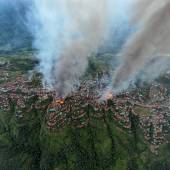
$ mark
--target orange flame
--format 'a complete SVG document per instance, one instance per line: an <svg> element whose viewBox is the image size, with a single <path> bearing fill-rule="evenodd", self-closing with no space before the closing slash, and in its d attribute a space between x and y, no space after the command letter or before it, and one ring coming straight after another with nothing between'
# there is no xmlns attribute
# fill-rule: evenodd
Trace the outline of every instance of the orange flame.
<svg viewBox="0 0 170 170"><path fill-rule="evenodd" d="M56 103L61 105L64 104L64 100L60 99L59 99L55 101L57 102Z"/></svg>
<svg viewBox="0 0 170 170"><path fill-rule="evenodd" d="M111 92L110 92L106 95L106 99L109 100L113 98L113 96Z"/></svg>

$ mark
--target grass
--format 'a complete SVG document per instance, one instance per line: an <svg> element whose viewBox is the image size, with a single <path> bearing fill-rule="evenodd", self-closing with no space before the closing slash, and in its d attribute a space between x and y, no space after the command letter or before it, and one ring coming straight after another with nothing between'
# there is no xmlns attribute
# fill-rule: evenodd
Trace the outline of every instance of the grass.
<svg viewBox="0 0 170 170"><path fill-rule="evenodd" d="M151 109L140 106L135 106L134 111L140 116L150 116L152 113Z"/></svg>

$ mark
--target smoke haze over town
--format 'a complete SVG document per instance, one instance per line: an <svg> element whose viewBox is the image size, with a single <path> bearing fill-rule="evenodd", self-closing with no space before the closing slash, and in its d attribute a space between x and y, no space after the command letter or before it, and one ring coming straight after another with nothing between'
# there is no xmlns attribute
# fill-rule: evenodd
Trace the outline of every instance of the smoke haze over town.
<svg viewBox="0 0 170 170"><path fill-rule="evenodd" d="M24 29L23 38L19 39L17 35L10 37L14 45L20 46L29 41L29 44L32 40L32 47L37 50L36 57L40 62L38 69L43 75L43 83L45 87L56 89L59 96L65 96L74 90L74 86L79 84L79 80L84 74L88 66L88 59L95 54L102 53L102 48L106 52L112 48L112 52L115 47L121 48L117 52L119 57L113 57L110 62L115 63L119 63L113 69L115 70L110 79L109 87L115 92L119 92L128 87L130 83L135 82L139 77L144 81L153 80L169 67L168 57L169 49L169 25L169 1L144 1L140 0L136 1L132 0L123 1L111 0L102 0L99 2L96 0L87 1L69 0L44 1L37 0L27 1L29 0L19 1L1 0L1 9L7 13L8 9L12 9L18 17L13 21L16 25L15 33ZM4 36L3 44L10 38ZM25 9L24 15L21 15L23 9ZM152 63L153 58L158 59ZM5 25L0 29L6 29ZM1 21L6 18L1 17ZM147 11L146 13L142 11Z"/></svg>

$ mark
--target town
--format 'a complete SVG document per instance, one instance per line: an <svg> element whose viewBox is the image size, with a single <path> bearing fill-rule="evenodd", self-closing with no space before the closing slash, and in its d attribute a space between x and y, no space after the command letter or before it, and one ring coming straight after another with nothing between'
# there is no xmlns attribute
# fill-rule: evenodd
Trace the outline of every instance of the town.
<svg viewBox="0 0 170 170"><path fill-rule="evenodd" d="M20 75L15 77L15 80L10 81L9 75L7 71L1 70L1 78L4 82L0 84L0 109L10 113L13 105L13 111L18 119L22 119L24 116L23 110L27 110L28 113L31 108L42 109L46 116L46 126L51 131L57 131L61 130L66 126L70 126L76 128L83 128L88 126L93 119L104 121L107 116L123 131L127 131L128 133L132 133L132 115L136 117L139 122L139 126L146 141L150 144L150 149L155 155L159 154L159 146L164 143L168 143L166 136L170 128L170 96L168 95L167 88L162 84L155 82L146 87L136 87L128 91L124 91L116 95L111 92L107 95L105 100L101 99L102 95L101 91L106 85L108 81L104 78L95 78L91 80L85 80L81 82L79 87L67 97L63 99L56 97L56 91L50 91L42 87L41 82L38 86L34 86L33 80L26 75ZM47 109L40 103L50 98ZM32 103L27 102L34 97L38 99Z"/></svg>

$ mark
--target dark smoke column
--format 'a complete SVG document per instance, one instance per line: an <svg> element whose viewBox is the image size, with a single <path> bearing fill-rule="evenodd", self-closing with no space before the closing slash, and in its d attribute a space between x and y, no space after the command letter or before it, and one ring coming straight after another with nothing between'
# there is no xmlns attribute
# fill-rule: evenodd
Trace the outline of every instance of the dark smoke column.
<svg viewBox="0 0 170 170"><path fill-rule="evenodd" d="M137 13L138 18L134 18L139 22L139 28L137 32L133 34L129 41L127 43L125 47L122 52L123 60L122 64L120 66L116 71L116 73L113 84L113 88L115 89L120 88L120 89L125 86L128 86L129 80L129 79L134 78L139 71L144 68L145 64L153 58L160 54L165 54L170 52L170 18L169 20L170 14L170 1L168 0L159 1L142 0L144 1L139 0L137 3L136 8ZM162 66L159 66L163 69L167 67L162 68ZM148 73L148 77L151 76ZM143 13L141 12L146 11Z"/></svg>

